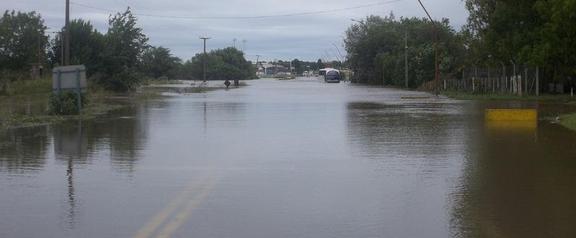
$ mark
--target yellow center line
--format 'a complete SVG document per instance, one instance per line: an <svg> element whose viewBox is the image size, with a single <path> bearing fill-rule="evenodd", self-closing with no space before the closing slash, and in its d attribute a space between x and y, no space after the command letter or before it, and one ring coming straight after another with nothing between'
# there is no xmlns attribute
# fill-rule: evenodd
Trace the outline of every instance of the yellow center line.
<svg viewBox="0 0 576 238"><path fill-rule="evenodd" d="M188 208L191 201L195 201L199 204L204 197L209 193L208 188L212 188L214 181L214 177L204 179L208 181L195 181L191 182L187 187L172 200L158 213L142 228L137 232L134 238L147 238L152 236L158 228L168 220L170 219L170 215L175 212L179 208ZM194 193L196 192L200 194L195 197L201 197L201 200L194 199ZM182 210L176 215L181 217Z"/></svg>
<svg viewBox="0 0 576 238"><path fill-rule="evenodd" d="M202 187L200 193L195 197L190 199L180 212L175 215L173 220L169 223L165 225L163 229L158 233L158 238L167 238L172 236L172 234L186 222L191 214L193 209L197 208L201 203L210 193L215 183L212 179L206 186Z"/></svg>

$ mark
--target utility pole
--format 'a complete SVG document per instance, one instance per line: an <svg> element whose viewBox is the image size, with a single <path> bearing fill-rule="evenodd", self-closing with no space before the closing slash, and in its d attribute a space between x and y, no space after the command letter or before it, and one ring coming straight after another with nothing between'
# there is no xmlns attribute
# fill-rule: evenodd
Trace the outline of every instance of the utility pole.
<svg viewBox="0 0 576 238"><path fill-rule="evenodd" d="M256 74L258 77L259 65L258 67L259 63L259 59L260 55L256 55L257 59L256 62L255 66L256 64Z"/></svg>
<svg viewBox="0 0 576 238"><path fill-rule="evenodd" d="M407 53L408 49L407 40L407 29L405 32L405 87L407 88L409 87L408 76L408 58Z"/></svg>
<svg viewBox="0 0 576 238"><path fill-rule="evenodd" d="M64 65L70 65L70 38L69 23L69 19L70 11L69 13L70 7L70 0L66 0L65 17L65 28L64 47Z"/></svg>
<svg viewBox="0 0 576 238"><path fill-rule="evenodd" d="M64 32L60 31L62 32L59 32L60 38L60 45L61 43L60 52L60 63L63 67L64 63Z"/></svg>
<svg viewBox="0 0 576 238"><path fill-rule="evenodd" d="M342 67L342 61L344 58L341 53L338 47L335 43L332 43L332 44L336 49L339 56L340 56L339 59L341 65Z"/></svg>
<svg viewBox="0 0 576 238"><path fill-rule="evenodd" d="M434 39L435 63L435 75L436 89L436 93L438 93L439 79L439 71L438 52L438 30L435 21L433 20L421 1L422 0L418 0L418 1L430 20L433 26L434 34Z"/></svg>
<svg viewBox="0 0 576 238"><path fill-rule="evenodd" d="M206 47L206 40L211 39L208 37L201 37L199 38L203 40L204 57L203 58L203 82L206 82L206 62L207 58Z"/></svg>

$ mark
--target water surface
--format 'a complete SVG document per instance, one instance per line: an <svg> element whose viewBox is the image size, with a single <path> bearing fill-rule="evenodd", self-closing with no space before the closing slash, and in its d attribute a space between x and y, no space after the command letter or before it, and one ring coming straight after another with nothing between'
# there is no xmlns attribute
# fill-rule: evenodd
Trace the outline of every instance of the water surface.
<svg viewBox="0 0 576 238"><path fill-rule="evenodd" d="M4 131L0 132L0 237L376 237L576 237L576 143L576 133L542 120L537 129L496 128L484 126L483 109L487 107L535 107L552 115L559 106L534 103L475 103L434 97L425 93L342 84L327 84L311 78L287 81L261 80L249 82L247 87L201 93L170 94L167 98L152 99L96 120Z"/></svg>

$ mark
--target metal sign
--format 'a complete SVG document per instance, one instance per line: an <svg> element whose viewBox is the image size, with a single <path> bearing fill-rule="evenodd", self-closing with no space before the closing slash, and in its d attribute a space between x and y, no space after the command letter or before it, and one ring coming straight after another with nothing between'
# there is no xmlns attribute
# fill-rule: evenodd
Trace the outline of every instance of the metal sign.
<svg viewBox="0 0 576 238"><path fill-rule="evenodd" d="M86 69L84 65L73 65L69 66L56 67L52 71L52 86L53 90L57 91L66 90L81 90L87 88L86 73Z"/></svg>
<svg viewBox="0 0 576 238"><path fill-rule="evenodd" d="M80 112L82 108L82 90L87 87L86 76L86 69L84 65L73 65L67 66L57 67L53 69L53 77L52 83L53 91L55 91L59 94L64 90L71 90L76 92L77 98L77 103L78 111Z"/></svg>

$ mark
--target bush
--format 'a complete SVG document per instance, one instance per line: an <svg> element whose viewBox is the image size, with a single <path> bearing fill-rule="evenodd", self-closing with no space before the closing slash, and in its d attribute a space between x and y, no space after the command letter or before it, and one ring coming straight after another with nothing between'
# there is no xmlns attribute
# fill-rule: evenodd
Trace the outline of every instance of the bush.
<svg viewBox="0 0 576 238"><path fill-rule="evenodd" d="M125 92L134 91L142 82L142 77L139 73L134 70L129 68L126 68L121 71L109 74L96 74L91 77L91 79L102 87L108 90L119 92Z"/></svg>
<svg viewBox="0 0 576 238"><path fill-rule="evenodd" d="M63 91L59 93L57 92L52 93L49 100L49 113L56 115L75 115L79 114L78 106L77 101L77 96L76 92L70 91ZM87 103L87 98L83 92L81 95L82 109Z"/></svg>

